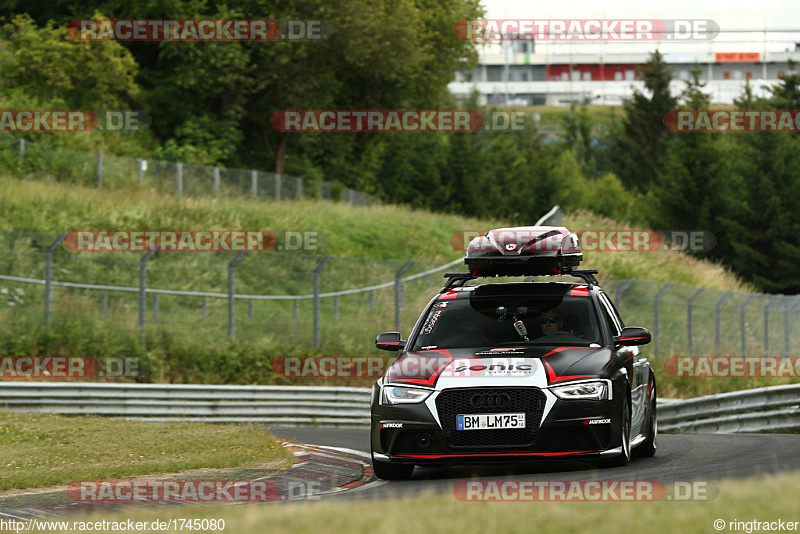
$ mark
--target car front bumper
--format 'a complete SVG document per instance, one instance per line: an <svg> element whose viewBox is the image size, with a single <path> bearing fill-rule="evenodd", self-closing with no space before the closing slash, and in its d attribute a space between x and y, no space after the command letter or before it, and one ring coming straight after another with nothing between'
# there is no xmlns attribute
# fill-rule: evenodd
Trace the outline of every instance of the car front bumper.
<svg viewBox="0 0 800 534"><path fill-rule="evenodd" d="M437 402L437 392L425 403L400 405L380 405L378 390L372 399L371 432L372 456L376 461L419 464L442 463L484 463L549 460L596 460L621 454L621 400L625 390L615 391L610 400L561 400L545 388L513 388L534 390L545 397L541 413L536 413L536 407L515 405L497 411L498 413L526 411L526 432L499 430L455 430L454 413L469 413L462 403L450 411L443 409L443 402ZM468 388L471 392L510 389L511 388Z"/></svg>

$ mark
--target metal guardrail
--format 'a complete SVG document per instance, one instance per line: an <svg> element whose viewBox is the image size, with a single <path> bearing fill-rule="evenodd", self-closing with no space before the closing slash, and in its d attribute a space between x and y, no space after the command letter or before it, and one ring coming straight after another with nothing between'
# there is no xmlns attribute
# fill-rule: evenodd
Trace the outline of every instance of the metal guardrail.
<svg viewBox="0 0 800 534"><path fill-rule="evenodd" d="M369 425L371 388L300 386L239 386L50 382L0 382L0 408L17 412L31 412L70 415L99 415L151 421L195 421L231 423L252 422L291 425L358 426ZM753 389L686 400L664 399L659 400L659 423L661 430L676 432L712 432L717 433L787 431L800 429L800 384Z"/></svg>
<svg viewBox="0 0 800 534"><path fill-rule="evenodd" d="M369 424L370 389L349 387L283 386L240 386L51 382L0 382L0 408L16 412L30 412L69 415L103 415L138 420L167 421L242 422L272 423L290 425L311 425L344 426Z"/></svg>
<svg viewBox="0 0 800 534"><path fill-rule="evenodd" d="M663 431L680 432L746 433L771 431L776 432L800 430L800 384L793 384L754 389L708 396L674 402L659 407L659 426Z"/></svg>

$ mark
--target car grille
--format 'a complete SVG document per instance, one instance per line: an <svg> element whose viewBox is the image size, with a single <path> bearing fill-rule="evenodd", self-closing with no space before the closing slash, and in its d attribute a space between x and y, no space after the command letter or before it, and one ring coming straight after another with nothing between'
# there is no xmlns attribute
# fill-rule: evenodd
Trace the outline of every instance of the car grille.
<svg viewBox="0 0 800 534"><path fill-rule="evenodd" d="M534 443L543 413L546 399L544 394L539 388L471 388L444 390L436 399L436 405L442 427L449 446L455 449L500 449L529 447ZM456 431L456 415L464 414L517 413L523 411L526 415L526 429L512 429Z"/></svg>
<svg viewBox="0 0 800 534"><path fill-rule="evenodd" d="M391 440L394 430L392 429L382 429L380 434L381 442L381 449L384 453L388 451Z"/></svg>

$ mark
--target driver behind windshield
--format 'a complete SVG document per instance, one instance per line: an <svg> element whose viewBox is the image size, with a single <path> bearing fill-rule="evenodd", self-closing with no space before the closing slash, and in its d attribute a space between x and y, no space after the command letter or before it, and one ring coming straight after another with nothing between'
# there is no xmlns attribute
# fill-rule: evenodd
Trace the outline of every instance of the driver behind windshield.
<svg viewBox="0 0 800 534"><path fill-rule="evenodd" d="M559 332L565 332L563 327L564 322L559 311L555 309L546 310L541 313L538 319L541 330L544 336L545 336Z"/></svg>

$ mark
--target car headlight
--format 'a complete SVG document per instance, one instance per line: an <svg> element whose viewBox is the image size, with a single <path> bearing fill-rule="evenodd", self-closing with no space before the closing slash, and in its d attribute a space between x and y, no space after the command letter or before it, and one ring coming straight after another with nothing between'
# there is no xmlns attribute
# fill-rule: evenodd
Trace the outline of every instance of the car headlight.
<svg viewBox="0 0 800 534"><path fill-rule="evenodd" d="M606 382L599 381L593 382L586 382L575 384L570 384L551 388L552 392L561 399L603 400L608 399L609 390Z"/></svg>
<svg viewBox="0 0 800 534"><path fill-rule="evenodd" d="M393 386L385 386L382 391L382 404L387 405L420 403L427 399L432 392L431 390L416 388Z"/></svg>

